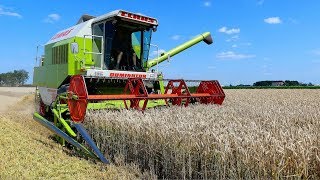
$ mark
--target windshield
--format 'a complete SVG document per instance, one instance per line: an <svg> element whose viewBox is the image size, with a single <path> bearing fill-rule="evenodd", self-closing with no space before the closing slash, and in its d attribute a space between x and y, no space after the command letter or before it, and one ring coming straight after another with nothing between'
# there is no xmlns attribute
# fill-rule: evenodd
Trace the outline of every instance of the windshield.
<svg viewBox="0 0 320 180"><path fill-rule="evenodd" d="M152 28L147 27L132 23L124 22L117 24L112 23L111 21L96 23L93 27L93 35L98 36L103 36L103 43L101 41L102 39L93 37L92 48L94 53L93 57L96 67L100 66L99 62L103 62L103 69L130 70L139 71L144 69L143 65L148 59L149 54L151 37L152 33ZM102 49L102 44L104 45Z"/></svg>
<svg viewBox="0 0 320 180"><path fill-rule="evenodd" d="M146 62L148 59L149 52L150 48L150 44L152 31L150 30L145 30L141 31L133 32L131 36L132 36L132 46L134 51L138 58L144 62Z"/></svg>
<svg viewBox="0 0 320 180"><path fill-rule="evenodd" d="M139 71L144 69L143 65L148 59L149 52L150 46L151 34L152 30L148 28L148 30L144 27L136 27L133 25L124 24L126 25L120 25L116 27L115 32L112 39L111 52L111 59L109 65L109 69L124 70L128 70Z"/></svg>

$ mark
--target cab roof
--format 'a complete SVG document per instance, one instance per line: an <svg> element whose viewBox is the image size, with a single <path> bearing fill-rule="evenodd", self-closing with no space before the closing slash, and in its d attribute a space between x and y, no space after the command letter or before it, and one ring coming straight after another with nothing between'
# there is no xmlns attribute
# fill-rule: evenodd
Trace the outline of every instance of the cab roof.
<svg viewBox="0 0 320 180"><path fill-rule="evenodd" d="M75 26L73 26L58 32L46 43L46 45L57 42L62 40L71 38L72 37L84 37L84 35L90 35L91 33L91 28L92 24L114 18L115 19L121 19L121 20L130 22L137 23L149 26L158 26L158 21L154 18L143 15L139 13L132 13L127 11L121 10L116 10L106 14L96 17L89 15L82 15Z"/></svg>
<svg viewBox="0 0 320 180"><path fill-rule="evenodd" d="M105 20L110 18L117 17L118 17L124 20L137 22L154 25L157 26L158 24L158 23L157 19L144 15L140 13L134 13L122 10L116 10L109 13L105 14L101 16L96 17L93 21L93 23L94 23Z"/></svg>

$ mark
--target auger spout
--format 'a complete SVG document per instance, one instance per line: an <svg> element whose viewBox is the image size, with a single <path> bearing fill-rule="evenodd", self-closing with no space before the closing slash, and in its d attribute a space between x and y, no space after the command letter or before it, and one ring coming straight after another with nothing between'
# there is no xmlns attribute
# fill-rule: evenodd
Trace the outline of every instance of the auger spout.
<svg viewBox="0 0 320 180"><path fill-rule="evenodd" d="M147 67L148 69L156 65L181 52L202 41L203 41L208 44L208 45L213 43L213 40L211 36L210 32L206 32L202 34L201 34L190 40L176 47L165 53L161 56L154 59L148 61L146 65L146 69Z"/></svg>

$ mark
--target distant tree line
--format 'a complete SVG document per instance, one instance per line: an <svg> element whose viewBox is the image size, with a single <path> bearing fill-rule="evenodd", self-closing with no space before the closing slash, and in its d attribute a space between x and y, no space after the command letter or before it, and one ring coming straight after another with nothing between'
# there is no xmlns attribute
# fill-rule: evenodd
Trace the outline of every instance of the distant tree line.
<svg viewBox="0 0 320 180"><path fill-rule="evenodd" d="M320 89L320 85L315 85L311 83L303 83L296 81L292 81L288 80L282 81L283 80L275 81L268 80L266 81L258 81L254 83L253 84L253 85L244 84L234 85L230 84L229 86L225 86L222 88L227 89Z"/></svg>
<svg viewBox="0 0 320 180"><path fill-rule="evenodd" d="M29 75L27 71L23 70L13 70L15 71L5 73L1 73L0 76L0 86L21 86L25 84L29 77Z"/></svg>
<svg viewBox="0 0 320 180"><path fill-rule="evenodd" d="M259 81L254 83L253 86L315 86L311 83L305 84L306 83L301 83L297 81L294 81L286 80L284 81Z"/></svg>

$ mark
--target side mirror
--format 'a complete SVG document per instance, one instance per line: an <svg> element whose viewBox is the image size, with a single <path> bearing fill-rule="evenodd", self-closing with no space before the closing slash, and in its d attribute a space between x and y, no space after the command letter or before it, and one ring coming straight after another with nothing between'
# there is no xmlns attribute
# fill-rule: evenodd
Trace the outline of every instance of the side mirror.
<svg viewBox="0 0 320 180"><path fill-rule="evenodd" d="M157 30L157 26L155 26L152 28L153 32L156 32Z"/></svg>
<svg viewBox="0 0 320 180"><path fill-rule="evenodd" d="M79 52L79 48L78 43L74 42L72 43L71 44L71 50L72 54L77 54Z"/></svg>

